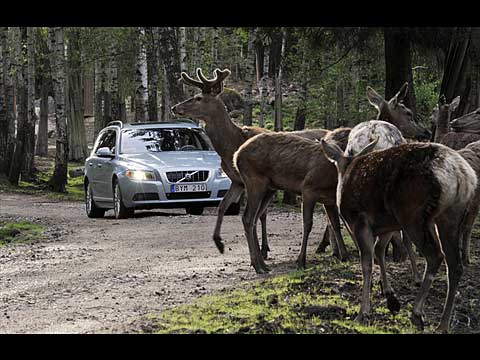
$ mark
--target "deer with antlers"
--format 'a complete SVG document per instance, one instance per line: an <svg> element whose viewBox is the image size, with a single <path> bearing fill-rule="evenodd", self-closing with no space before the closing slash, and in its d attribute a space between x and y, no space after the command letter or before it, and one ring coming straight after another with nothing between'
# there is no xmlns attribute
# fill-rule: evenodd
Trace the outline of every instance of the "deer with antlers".
<svg viewBox="0 0 480 360"><path fill-rule="evenodd" d="M438 331L448 332L456 289L463 270L460 252L460 237L467 213L477 185L477 176L468 162L455 151L441 144L406 144L383 150L371 152L376 145L376 141L372 142L354 156L346 156L341 149L322 140L321 144L327 157L338 169L337 204L341 214L360 249L363 283L361 307L356 320L364 322L368 319L370 312L370 293L375 236L382 236L391 231L404 230L426 259L426 268L422 284L416 297L412 313L412 323L423 330L424 322L423 307L434 278L444 258L448 269L448 288L446 300ZM449 218L448 224L437 220L442 216Z"/></svg>
<svg viewBox="0 0 480 360"><path fill-rule="evenodd" d="M232 162L234 154L243 143L254 136L269 131L256 127L240 127L231 120L219 95L223 92L223 82L230 74L229 70L214 70L214 79L206 79L199 67L196 72L198 80L193 79L185 73L181 74L182 80L187 84L199 88L201 92L193 97L172 107L172 111L179 116L185 116L204 121L206 125L205 129L215 149L222 159L222 168L232 181L231 187L222 200L218 208L218 213L213 238L218 250L223 254L224 246L220 233L221 226L226 209L233 203L239 200L244 191L243 179L239 175ZM250 253L256 252L258 245L256 230L256 220L260 219L262 230L262 239L261 258L256 257L252 264L257 272L265 272L269 270L264 261L267 257L269 250L266 227L266 210L273 193L262 207L262 211L258 213L254 225L255 249L250 249ZM335 132L322 129L315 129L292 132L293 136L314 140L319 140L327 135L334 140L337 135L341 138L345 139L345 133L350 129L342 129ZM343 260L347 258L346 249L339 230L339 216L332 213L333 222L338 225L337 235L333 243L333 254Z"/></svg>

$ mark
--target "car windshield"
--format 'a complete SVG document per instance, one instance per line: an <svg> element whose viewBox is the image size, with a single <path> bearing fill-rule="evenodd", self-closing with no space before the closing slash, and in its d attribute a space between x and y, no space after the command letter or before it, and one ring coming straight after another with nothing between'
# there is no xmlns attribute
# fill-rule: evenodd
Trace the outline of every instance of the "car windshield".
<svg viewBox="0 0 480 360"><path fill-rule="evenodd" d="M214 150L209 139L202 129L192 128L158 128L156 129L127 129L123 130L121 146L121 153L125 154L132 153L162 152L171 151L207 151Z"/></svg>

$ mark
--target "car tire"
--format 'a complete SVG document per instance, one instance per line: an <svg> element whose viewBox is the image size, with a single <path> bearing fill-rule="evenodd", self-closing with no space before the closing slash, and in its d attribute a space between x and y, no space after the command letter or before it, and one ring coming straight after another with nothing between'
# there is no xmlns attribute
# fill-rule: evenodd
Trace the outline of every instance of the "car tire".
<svg viewBox="0 0 480 360"><path fill-rule="evenodd" d="M240 214L241 204L239 203L234 203L229 206L230 207L226 210L225 215L228 216L235 216Z"/></svg>
<svg viewBox="0 0 480 360"><path fill-rule="evenodd" d="M106 210L97 207L93 199L93 195L91 185L87 183L87 186L85 190L85 205L87 216L90 218L103 218Z"/></svg>
<svg viewBox="0 0 480 360"><path fill-rule="evenodd" d="M186 210L187 214L194 215L202 215L204 210L204 208L202 207L187 207Z"/></svg>
<svg viewBox="0 0 480 360"><path fill-rule="evenodd" d="M113 201L115 218L118 219L123 219L127 218L132 217L134 213L134 209L133 208L129 208L124 205L121 191L120 186L117 180L115 179L113 183Z"/></svg>

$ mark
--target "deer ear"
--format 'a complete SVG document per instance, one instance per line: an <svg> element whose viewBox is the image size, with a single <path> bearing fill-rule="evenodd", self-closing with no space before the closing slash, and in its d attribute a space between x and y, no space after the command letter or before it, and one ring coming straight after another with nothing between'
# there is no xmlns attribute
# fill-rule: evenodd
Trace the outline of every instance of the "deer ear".
<svg viewBox="0 0 480 360"><path fill-rule="evenodd" d="M343 152L337 145L333 143L329 143L322 139L321 142L322 147L325 155L329 161L338 163L339 161L343 156Z"/></svg>
<svg viewBox="0 0 480 360"><path fill-rule="evenodd" d="M450 104L450 111L453 112L456 110L460 103L460 96L456 96L458 97L454 98Z"/></svg>
<svg viewBox="0 0 480 360"><path fill-rule="evenodd" d="M399 102L403 100L406 96L408 92L408 82L405 82L397 93L394 97L395 99L396 97L396 102Z"/></svg>
<svg viewBox="0 0 480 360"><path fill-rule="evenodd" d="M380 108L381 106L384 102L385 101L382 96L377 93L374 89L369 86L367 86L367 97L370 103L380 111Z"/></svg>
<svg viewBox="0 0 480 360"><path fill-rule="evenodd" d="M378 136L377 138L376 136L375 140L374 140L364 147L356 156L356 157L365 155L373 151L379 140Z"/></svg>

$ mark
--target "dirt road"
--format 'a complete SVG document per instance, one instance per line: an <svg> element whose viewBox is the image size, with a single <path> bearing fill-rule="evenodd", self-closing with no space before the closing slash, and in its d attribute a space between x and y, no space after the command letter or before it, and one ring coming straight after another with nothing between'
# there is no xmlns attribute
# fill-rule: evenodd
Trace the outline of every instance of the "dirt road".
<svg viewBox="0 0 480 360"><path fill-rule="evenodd" d="M225 217L222 234L226 243L225 254L220 255L211 239L215 218L215 209L207 210L203 216L184 215L184 209L160 211L140 211L133 219L116 220L110 210L104 219L87 219L82 203L56 201L40 196L0 193L0 221L28 220L46 226L45 238L31 243L10 244L0 248L0 333L123 333L137 331L140 318L186 302L210 292L234 286L240 282L260 278L250 265L248 250L239 216ZM271 253L269 262L273 275L295 270L295 260L300 249L302 226L300 213L273 209L269 214L268 225ZM310 253L314 252L325 224L322 214L316 214L309 249Z"/></svg>

